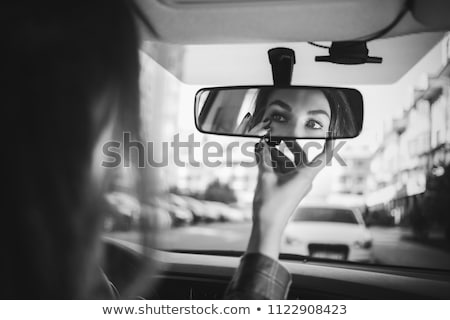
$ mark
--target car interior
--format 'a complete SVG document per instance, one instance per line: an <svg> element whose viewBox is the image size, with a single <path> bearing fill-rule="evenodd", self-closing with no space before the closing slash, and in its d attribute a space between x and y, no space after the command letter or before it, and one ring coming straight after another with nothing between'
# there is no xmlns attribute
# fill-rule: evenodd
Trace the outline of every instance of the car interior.
<svg viewBox="0 0 450 320"><path fill-rule="evenodd" d="M337 91L356 87L361 93L361 104L350 102L358 130L335 137L358 141L373 129L371 117L390 109L369 100L387 92L398 101L411 101L414 105L425 94L436 94L427 89L439 81L441 95L447 96L445 111L450 109L448 53L442 53L445 47L450 50L450 2L437 0L309 0L249 0L138 0L136 10L142 44L140 52L143 63L142 76L153 72L153 78L143 80L143 98L162 106L153 114L162 124L166 116L174 118L174 132L182 122L203 141L247 139L254 144L263 134L238 132L236 127L249 108L246 98L266 86L304 90L308 88L333 88ZM364 191L364 205L355 210L354 226L345 225L345 219L328 222L327 227L342 239L356 244L363 254L370 254L371 263L348 259L348 247L343 259L334 259L343 245L340 241L317 247L316 251L327 251L328 255L314 255L310 246L299 239L298 246L281 254L280 260L293 276L288 299L450 299L450 252L448 244L432 248L434 231L430 231L423 243L402 241L393 245L389 255L382 250L394 236L394 229L404 233L398 239L406 239L409 221L399 205L426 191L411 192L391 199L388 195L388 183L384 181L383 190L370 196ZM141 296L146 299L222 299L226 288L238 266L248 235L248 225L251 218L250 210L232 206L233 201L202 207L225 189L219 182L209 185L209 197L190 199L181 190L190 190L209 176L229 172L223 167L188 176L181 185L183 171L173 179L181 184L174 186L172 200L164 205L168 218L161 218L159 223L179 236L166 235L153 257L158 266L154 284ZM144 247L129 221L125 227L118 227L120 217L132 217L132 213L113 217L105 232L105 273L120 293L135 278L145 251ZM390 136L380 132L366 139L370 144L379 143L373 149L374 155L387 154ZM427 66L423 59L433 59L444 66L438 74L432 69L435 80L421 81L421 73ZM413 99L395 86L411 78L420 88ZM268 52L275 48L285 48L279 61L271 64ZM215 232L223 237L222 247L215 247L206 239ZM363 191L345 195L344 208L352 206L352 200L361 198ZM199 245L188 245L190 233L200 234ZM290 138L313 139L315 137L291 133ZM397 116L407 114L405 105L399 104ZM213 109L228 102L228 113ZM176 85L166 88L160 74ZM403 126L396 136L406 136L410 130ZM409 248L418 264L408 263ZM450 218L439 218L435 224L443 226ZM232 245L234 235L239 233L239 245ZM384 167L371 163L372 169L382 171ZM365 95L366 88L382 88L385 92L374 89ZM208 226L223 223L214 232ZM449 159L450 152L445 148L444 162ZM290 239L286 246L297 244L297 239ZM376 232L383 232L383 238L377 241ZM322 231L314 231L308 236L313 238ZM386 173L388 179L402 175ZM442 264L425 263L434 259ZM390 159L379 162L393 165ZM360 241L348 237L366 237ZM208 93L200 99L202 90ZM246 179L254 182L255 175ZM236 192L238 197L248 194ZM380 231L381 225L390 227Z"/></svg>

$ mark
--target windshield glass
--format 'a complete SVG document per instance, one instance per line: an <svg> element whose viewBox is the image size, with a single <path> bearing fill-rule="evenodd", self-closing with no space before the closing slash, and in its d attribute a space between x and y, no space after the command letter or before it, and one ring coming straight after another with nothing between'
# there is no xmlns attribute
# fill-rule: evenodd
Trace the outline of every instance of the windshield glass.
<svg viewBox="0 0 450 320"><path fill-rule="evenodd" d="M305 208L299 208L294 215L293 220L294 221L322 222L332 222L352 224L359 224L353 212L349 210L338 209L322 208Z"/></svg>
<svg viewBox="0 0 450 320"><path fill-rule="evenodd" d="M293 216L281 243L282 252L302 256L317 257L367 263L450 270L450 84L449 49L449 35L437 44L399 80L391 84L346 86L360 90L364 98L364 123L361 135L354 139L336 141L337 154L330 165L319 173L308 196L302 201L303 209ZM168 189L165 195L149 204L147 208L156 217L155 222L161 230L157 247L167 250L245 251L251 228L252 204L258 171L254 161L254 146L258 139L220 136L200 133L195 128L193 110L195 93L201 88L216 85L206 83L202 86L182 84L173 74L179 75L186 71L183 67L183 50L171 50L165 64L171 65L169 72L144 52L149 50L144 46L141 56L142 120L156 119L152 125L160 134L150 142L146 142L142 148L130 147L131 153L144 151L143 164L159 168L160 176L158 183ZM131 242L139 242L140 207L127 193L127 170L122 170L108 199L117 210L108 216L104 227L108 236ZM311 159L321 151L316 141L298 140ZM308 203L322 204L325 208L316 209ZM242 85L238 76L230 85ZM307 221L339 223L302 223ZM356 71L359 66L348 66Z"/></svg>

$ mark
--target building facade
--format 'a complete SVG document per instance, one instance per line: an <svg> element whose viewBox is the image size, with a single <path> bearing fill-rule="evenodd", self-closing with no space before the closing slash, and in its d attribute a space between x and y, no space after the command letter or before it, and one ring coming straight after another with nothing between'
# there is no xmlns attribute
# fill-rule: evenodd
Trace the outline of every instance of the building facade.
<svg viewBox="0 0 450 320"><path fill-rule="evenodd" d="M367 205L374 219L379 219L388 224L407 224L411 223L426 195L429 181L434 176L443 174L450 164L450 98L449 94L450 82L449 46L450 38L448 35L441 43L442 49L442 65L440 71L433 75L426 75L426 84L420 89L414 90L414 97L412 105L403 113L402 117L394 120L390 130L385 133L382 144L371 157L370 170L368 181Z"/></svg>

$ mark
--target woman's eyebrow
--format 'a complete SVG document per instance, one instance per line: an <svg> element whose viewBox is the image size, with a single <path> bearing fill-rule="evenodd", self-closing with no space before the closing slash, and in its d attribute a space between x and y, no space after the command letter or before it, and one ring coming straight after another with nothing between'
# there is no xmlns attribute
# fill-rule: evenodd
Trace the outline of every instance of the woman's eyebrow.
<svg viewBox="0 0 450 320"><path fill-rule="evenodd" d="M280 100L276 100L272 101L269 105L277 105L290 112L292 111L292 108L286 103Z"/></svg>
<svg viewBox="0 0 450 320"><path fill-rule="evenodd" d="M330 115L326 111L319 109L315 110L311 110L307 112L309 116L310 115L322 114L328 117L329 119L330 117Z"/></svg>

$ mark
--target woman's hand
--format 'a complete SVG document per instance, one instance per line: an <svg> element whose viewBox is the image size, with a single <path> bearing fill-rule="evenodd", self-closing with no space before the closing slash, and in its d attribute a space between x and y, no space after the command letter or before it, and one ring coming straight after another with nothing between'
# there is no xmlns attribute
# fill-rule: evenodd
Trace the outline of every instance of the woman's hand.
<svg viewBox="0 0 450 320"><path fill-rule="evenodd" d="M274 259L278 259L281 239L289 219L302 199L308 194L312 187L313 180L322 169L332 160L332 140L326 140L323 151L310 162L301 148L295 141L289 141L285 143L294 155L294 163L275 147L270 147L263 139L255 147L255 151L259 169L258 180L253 203L253 226L248 246L247 252L259 252Z"/></svg>
<svg viewBox="0 0 450 320"><path fill-rule="evenodd" d="M234 132L237 134L251 135L258 136L262 136L267 135L270 130L270 126L271 122L269 119L267 119L257 124L252 128L250 127L253 119L252 115L248 112Z"/></svg>

